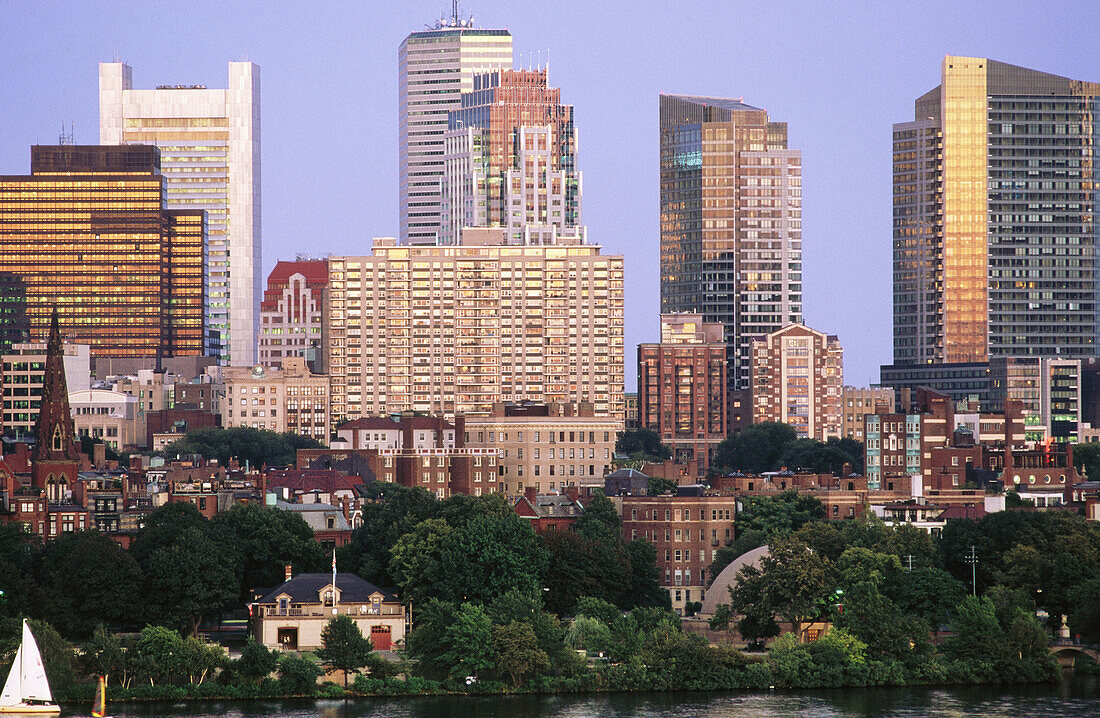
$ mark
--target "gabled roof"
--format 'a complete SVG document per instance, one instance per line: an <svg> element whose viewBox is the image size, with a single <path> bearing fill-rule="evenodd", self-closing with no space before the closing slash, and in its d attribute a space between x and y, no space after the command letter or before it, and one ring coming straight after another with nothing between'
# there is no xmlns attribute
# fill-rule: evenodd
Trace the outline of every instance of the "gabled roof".
<svg viewBox="0 0 1100 718"><path fill-rule="evenodd" d="M293 492L299 492L310 493L316 491L327 493L342 491L356 492L363 484L361 477L344 475L334 470L324 469L287 469L283 470L270 470L266 472L267 485L271 488L286 488Z"/></svg>
<svg viewBox="0 0 1100 718"><path fill-rule="evenodd" d="M622 479L647 479L651 478L643 473L632 468L620 468L606 476L605 478Z"/></svg>
<svg viewBox="0 0 1100 718"><path fill-rule="evenodd" d="M332 575L328 573L304 573L293 577L270 591L256 601L258 603L275 603L279 596L288 595L292 603L319 603L321 590L332 583ZM343 604L360 604L369 602L370 596L376 593L381 594L384 602L397 602L397 596L380 589L356 575L351 573L337 573L336 584L340 594L339 601Z"/></svg>
<svg viewBox="0 0 1100 718"><path fill-rule="evenodd" d="M299 504L278 500L275 506L281 510L294 512L301 516L315 532L324 531L350 531L351 527L340 508L330 504L320 503L305 503ZM330 515L336 518L335 525L331 529L327 525L327 519Z"/></svg>
<svg viewBox="0 0 1100 718"><path fill-rule="evenodd" d="M518 502L524 502L532 509L535 518L576 518L582 514L583 506L580 501L574 501L568 495L552 494L537 495L533 501L526 497L521 498Z"/></svg>

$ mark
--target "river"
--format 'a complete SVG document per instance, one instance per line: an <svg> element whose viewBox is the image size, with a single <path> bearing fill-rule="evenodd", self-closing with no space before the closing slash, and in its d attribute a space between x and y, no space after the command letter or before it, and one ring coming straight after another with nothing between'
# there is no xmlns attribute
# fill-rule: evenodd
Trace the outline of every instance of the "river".
<svg viewBox="0 0 1100 718"><path fill-rule="evenodd" d="M345 701L276 701L245 703L194 703L111 705L108 713L116 718L129 717L176 716L193 718L236 717L267 718L483 718L688 718L932 718L993 717L1018 718L1074 718L1100 715L1100 676L1075 676L1058 685L1007 687L903 688L751 693L689 693L460 697L386 698ZM63 716L87 715L87 711L65 710Z"/></svg>

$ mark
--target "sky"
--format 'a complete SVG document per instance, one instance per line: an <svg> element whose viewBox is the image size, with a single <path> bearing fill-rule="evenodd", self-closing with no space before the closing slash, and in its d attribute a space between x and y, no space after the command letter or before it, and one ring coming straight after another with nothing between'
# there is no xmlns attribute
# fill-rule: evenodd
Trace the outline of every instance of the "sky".
<svg viewBox="0 0 1100 718"><path fill-rule="evenodd" d="M513 35L516 67L550 60L550 81L575 108L580 168L584 173L583 217L590 241L625 257L627 389L635 388L637 343L659 340L658 93L739 97L789 125L789 146L803 152L804 321L815 329L838 335L845 352L845 383L860 386L878 381L878 366L891 361L891 125L913 119L913 99L939 84L940 64L945 54L985 57L1078 79L1100 81L1100 2L798 2L733 0L718 2L475 0L460 3L460 14L482 27L506 27ZM398 2L68 2L59 3L5 2L0 20L0 174L28 174L31 144L55 144L64 122L78 144L98 144L98 62L119 59L130 65L137 90L165 84L227 85L228 61L250 60L261 65L262 229L264 279L276 261L303 254L368 254L372 237L398 234L397 49L403 38L451 10L446 0L402 0Z"/></svg>

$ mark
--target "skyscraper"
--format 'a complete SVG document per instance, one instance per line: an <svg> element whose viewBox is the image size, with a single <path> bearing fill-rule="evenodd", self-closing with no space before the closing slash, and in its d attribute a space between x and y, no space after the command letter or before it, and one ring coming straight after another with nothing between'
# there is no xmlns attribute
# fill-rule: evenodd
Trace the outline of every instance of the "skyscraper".
<svg viewBox="0 0 1100 718"><path fill-rule="evenodd" d="M43 334L52 311L58 311L71 340L91 345L92 356L146 358L202 355L203 343L203 266L204 212L195 209L168 210L158 149L151 146L58 146L32 146L31 175L0 177L0 272L8 286L17 286L20 312L12 316L24 320L24 334Z"/></svg>
<svg viewBox="0 0 1100 718"><path fill-rule="evenodd" d="M440 223L440 181L443 169L444 135L447 129L448 113L459 108L462 93L474 90L474 74L498 68L510 69L512 65L512 38L507 29L474 29L472 20L461 21L454 15L448 19L441 19L434 28L411 33L402 42L399 49L399 139L400 241L409 244L435 244Z"/></svg>
<svg viewBox="0 0 1100 718"><path fill-rule="evenodd" d="M1100 86L982 58L946 56L941 67L941 84L915 100L914 120L893 126L893 170L894 366L908 364L983 362L998 356L1086 356L1096 354L1100 338L1097 253L1095 138Z"/></svg>
<svg viewBox="0 0 1100 718"><path fill-rule="evenodd" d="M249 365L255 362L261 279L260 106L260 67L250 62L229 62L229 89L209 89L200 85L162 85L152 90L133 90L131 67L118 63L99 63L100 144L152 144L161 148L161 169L167 181L166 209L200 209L206 211L208 234L206 250L206 353L220 356L223 364Z"/></svg>
<svg viewBox="0 0 1100 718"><path fill-rule="evenodd" d="M459 244L463 227L503 227L508 244L554 244L561 238L584 241L585 231L580 224L581 196L581 174L577 169L577 141L572 106L560 103L560 90L548 85L548 69L530 70L496 70L474 77L474 91L462 95L460 108L449 113L448 129L444 139L444 169L441 183L440 244Z"/></svg>
<svg viewBox="0 0 1100 718"><path fill-rule="evenodd" d="M723 323L728 351L728 381L730 389L749 389L751 339L802 321L801 152L788 148L786 123L770 121L767 112L734 99L661 94L660 103L661 313L701 312L704 321Z"/></svg>

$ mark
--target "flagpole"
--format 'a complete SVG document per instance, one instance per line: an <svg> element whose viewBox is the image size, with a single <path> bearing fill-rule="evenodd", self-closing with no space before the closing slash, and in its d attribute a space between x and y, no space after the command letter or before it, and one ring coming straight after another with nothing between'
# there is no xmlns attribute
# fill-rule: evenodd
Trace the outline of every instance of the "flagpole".
<svg viewBox="0 0 1100 718"><path fill-rule="evenodd" d="M334 546L333 550L332 567L332 584L333 606L332 614L337 616L337 602L336 579L337 568L336 563L336 552Z"/></svg>

